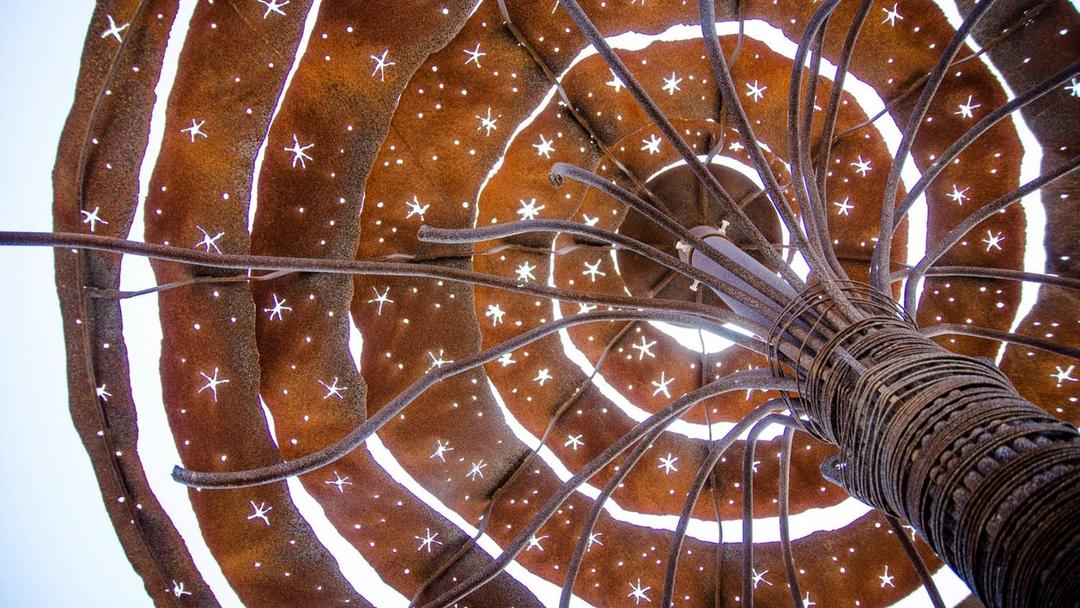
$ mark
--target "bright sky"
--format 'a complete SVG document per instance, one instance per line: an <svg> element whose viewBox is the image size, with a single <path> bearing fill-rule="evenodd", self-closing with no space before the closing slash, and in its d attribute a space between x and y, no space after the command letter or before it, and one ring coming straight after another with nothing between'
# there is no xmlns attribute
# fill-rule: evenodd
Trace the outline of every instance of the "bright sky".
<svg viewBox="0 0 1080 608"><path fill-rule="evenodd" d="M41 607L151 606L150 600L126 558L107 517L90 463L69 419L60 313L53 286L52 251L43 249L0 249L0 264L14 288L0 293L0 460L0 606ZM49 230L51 226L51 172L60 132L72 102L82 44L94 5L91 0L0 0L0 111L5 145L0 146L0 181L4 186L0 206L0 230Z"/></svg>

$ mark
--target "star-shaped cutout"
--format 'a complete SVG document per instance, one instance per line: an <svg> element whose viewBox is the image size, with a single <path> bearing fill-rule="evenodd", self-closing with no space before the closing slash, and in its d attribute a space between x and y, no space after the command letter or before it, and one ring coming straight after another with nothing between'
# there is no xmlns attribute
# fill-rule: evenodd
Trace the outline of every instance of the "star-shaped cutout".
<svg viewBox="0 0 1080 608"><path fill-rule="evenodd" d="M554 378L550 373L548 368L543 368L538 371L538 375L533 379L536 382L542 387L546 381Z"/></svg>
<svg viewBox="0 0 1080 608"><path fill-rule="evenodd" d="M313 160L313 158L305 152L316 144L301 145L296 134L292 134L294 142L292 146L283 148L285 151L293 154L292 163L291 165L294 169L298 162L304 170L306 168L306 160Z"/></svg>
<svg viewBox="0 0 1080 608"><path fill-rule="evenodd" d="M487 466L482 459L480 461L470 464L470 469L466 475L470 480L474 480L478 477L482 479L484 476L481 470Z"/></svg>
<svg viewBox="0 0 1080 608"><path fill-rule="evenodd" d="M527 260L516 267L515 272L519 281L525 282L536 279L533 273L537 266L530 264Z"/></svg>
<svg viewBox="0 0 1080 608"><path fill-rule="evenodd" d="M660 463L657 468L663 469L666 475L667 475L673 472L677 472L678 470L675 464L680 458L674 456L669 452L666 457L661 457L658 459Z"/></svg>
<svg viewBox="0 0 1080 608"><path fill-rule="evenodd" d="M534 220L547 205L541 205L537 206L537 200L533 197L527 202L521 199L519 199L520 206L516 213L520 217L522 221L530 220Z"/></svg>
<svg viewBox="0 0 1080 608"><path fill-rule="evenodd" d="M599 540L603 533L596 532L592 532L589 536L587 543L587 551L591 551L591 546L595 544L603 547L603 542Z"/></svg>
<svg viewBox="0 0 1080 608"><path fill-rule="evenodd" d="M469 56L465 62L465 66L473 62L478 68L482 67L479 61L480 57L486 56L487 53L480 51L480 45L478 42L473 50L464 49L464 52Z"/></svg>
<svg viewBox="0 0 1080 608"><path fill-rule="evenodd" d="M555 151L552 141L546 139L542 133L540 136L540 143L531 145L537 150L537 156L542 156L546 159L550 159L550 154Z"/></svg>
<svg viewBox="0 0 1080 608"><path fill-rule="evenodd" d="M367 301L367 303L375 303L377 306L377 315L381 316L383 305L387 303L393 303L395 302L388 297L389 290L388 286L384 288L384 292L380 294L376 288L372 287L375 297Z"/></svg>
<svg viewBox="0 0 1080 608"><path fill-rule="evenodd" d="M544 539L548 538L548 535L537 537L535 534L530 537L526 551L530 551L534 548L538 548L542 553L544 550L541 543Z"/></svg>
<svg viewBox="0 0 1080 608"><path fill-rule="evenodd" d="M343 401L342 391L347 391L348 387L338 386L339 377L334 377L332 383L328 384L318 379L318 383L323 386L327 392L323 399L325 400L333 396Z"/></svg>
<svg viewBox="0 0 1080 608"><path fill-rule="evenodd" d="M95 388L96 396L104 402L108 403L108 397L113 396L106 389L107 384L103 384L100 386Z"/></svg>
<svg viewBox="0 0 1080 608"><path fill-rule="evenodd" d="M503 367L507 367L517 362L512 357L512 353L506 352L501 355L497 360Z"/></svg>
<svg viewBox="0 0 1080 608"><path fill-rule="evenodd" d="M1001 250L1000 242L1005 240L1000 231L995 235L989 230L987 230L987 238L981 240L987 245L987 252L994 248Z"/></svg>
<svg viewBox="0 0 1080 608"><path fill-rule="evenodd" d="M905 524L901 526L903 527L902 528L906 529L910 532L911 536L911 538L913 541L916 539L916 535L917 531L914 527L906 524Z"/></svg>
<svg viewBox="0 0 1080 608"><path fill-rule="evenodd" d="M892 9L884 8L881 9L887 14L881 23L889 23L891 27L896 27L896 20L901 20L905 19L898 13L898 4L894 3Z"/></svg>
<svg viewBox="0 0 1080 608"><path fill-rule="evenodd" d="M450 448L448 440L445 444L442 440L437 440L435 452L429 456L429 459L438 458L443 462L445 462L445 454L450 451L455 450L451 446Z"/></svg>
<svg viewBox="0 0 1080 608"><path fill-rule="evenodd" d="M224 235L224 232L218 232L215 236L211 237L207 231L200 226L196 225L196 229L200 231L203 235L203 238L194 245L197 247L205 247L205 252L209 253L212 247L218 254L222 253L216 242Z"/></svg>
<svg viewBox="0 0 1080 608"><path fill-rule="evenodd" d="M267 507L264 502L257 506L253 501L249 501L249 503L253 509L253 514L247 517L246 520L261 519L269 528L270 524L267 513L272 510L272 507Z"/></svg>
<svg viewBox="0 0 1080 608"><path fill-rule="evenodd" d="M660 144L662 143L662 139L653 134L652 134L648 140L642 140L642 145L641 150L647 151L651 155L660 154Z"/></svg>
<svg viewBox="0 0 1080 608"><path fill-rule="evenodd" d="M348 476L342 477L337 471L333 471L334 479L324 481L324 485L332 485L336 487L340 494L344 494L344 486L349 486L353 485Z"/></svg>
<svg viewBox="0 0 1080 608"><path fill-rule="evenodd" d="M752 569L752 574L754 589L757 589L759 583L763 582L768 585L772 587L772 583L766 580L763 576L770 571L765 570L760 573L757 572L756 569Z"/></svg>
<svg viewBox="0 0 1080 608"><path fill-rule="evenodd" d="M283 320L283 312L288 311L292 311L292 308L285 305L286 299L279 300L277 294L271 294L274 301L272 308L264 308L263 311L269 313L269 320L273 320L275 316L280 320Z"/></svg>
<svg viewBox="0 0 1080 608"><path fill-rule="evenodd" d="M118 42L124 42L120 34L125 30L130 27L130 23L126 23L118 26L112 15L106 15L109 23L109 28L102 33L100 37L104 39L112 36Z"/></svg>
<svg viewBox="0 0 1080 608"><path fill-rule="evenodd" d="M655 340L651 341L647 341L645 337L641 335L640 339L640 343L632 345L632 348L639 351L639 361L642 360L646 355L654 359L656 355L651 352L651 348L657 343Z"/></svg>
<svg viewBox="0 0 1080 608"><path fill-rule="evenodd" d="M93 211L91 212L84 210L80 210L80 212L84 217L81 223L90 225L91 232L95 232L96 226L99 223L107 225L109 223L99 217L100 207L95 207Z"/></svg>
<svg viewBox="0 0 1080 608"><path fill-rule="evenodd" d="M884 574L878 577L881 581L880 587L883 588L887 585L891 587L895 588L893 581L894 577L889 574L888 564L885 564Z"/></svg>
<svg viewBox="0 0 1080 608"><path fill-rule="evenodd" d="M190 138L190 143L194 143L198 137L208 138L208 134L201 130L206 121L196 121L193 117L191 126L181 130L181 132L189 134Z"/></svg>
<svg viewBox="0 0 1080 608"><path fill-rule="evenodd" d="M617 94L625 85L616 75L613 70L609 68L609 72L611 73L612 80L605 82L606 85L612 87Z"/></svg>
<svg viewBox="0 0 1080 608"><path fill-rule="evenodd" d="M837 214L848 216L850 211L855 206L849 203L849 197L845 197L842 201L834 202L832 204L838 208Z"/></svg>
<svg viewBox="0 0 1080 608"><path fill-rule="evenodd" d="M172 580L173 589L172 590L174 597L178 599L185 595L191 596L192 594L185 590L185 584L182 582L177 582L176 580Z"/></svg>
<svg viewBox="0 0 1080 608"><path fill-rule="evenodd" d="M1065 90L1069 91L1070 96L1080 98L1080 82L1076 78L1072 78L1070 84L1066 86Z"/></svg>
<svg viewBox="0 0 1080 608"><path fill-rule="evenodd" d="M1075 365L1070 365L1064 369L1060 366L1055 366L1056 370L1056 374L1051 374L1051 377L1055 379L1057 383L1057 387L1060 388L1063 382L1077 382L1078 378L1072 378L1071 373L1075 370Z"/></svg>
<svg viewBox="0 0 1080 608"><path fill-rule="evenodd" d="M496 122L502 116L500 115L492 118L491 111L491 107L488 107L485 116L475 115L475 119L479 119L480 123L476 130L485 130L485 136L490 136L491 131L497 130Z"/></svg>
<svg viewBox="0 0 1080 608"><path fill-rule="evenodd" d="M210 390L212 393L214 402L218 402L218 386L229 382L229 379L219 379L219 368L215 367L213 372L213 376L208 375L200 371L199 374L207 383L196 392L201 393L206 390Z"/></svg>
<svg viewBox="0 0 1080 608"><path fill-rule="evenodd" d="M651 586L642 586L640 577L638 578L636 584L630 584L631 590L627 597L632 597L635 601L635 605L639 604L641 600L651 603L651 599L646 594L651 588Z"/></svg>
<svg viewBox="0 0 1080 608"><path fill-rule="evenodd" d="M489 304L486 309L485 316L492 319L492 325L495 326L502 322L506 312L501 309L500 304Z"/></svg>
<svg viewBox="0 0 1080 608"><path fill-rule="evenodd" d="M429 372L433 369L441 368L442 366L454 362L450 360L443 359L444 350L440 348L438 357L429 351L428 354L432 361L432 362L427 371Z"/></svg>
<svg viewBox="0 0 1080 608"><path fill-rule="evenodd" d="M421 222L424 222L425 218L425 214L432 204L421 205L416 195L414 195L412 201L406 201L407 210L406 219L409 219L414 216L419 216Z"/></svg>
<svg viewBox="0 0 1080 608"><path fill-rule="evenodd" d="M418 547L417 551L426 549L427 553L431 553L433 545L442 545L442 542L435 540L439 533L432 533L429 528L425 528L425 533L424 537L418 536L413 537L421 543Z"/></svg>
<svg viewBox="0 0 1080 608"><path fill-rule="evenodd" d="M574 435L568 434L566 442L564 443L564 447L571 447L575 452L581 445L583 447L582 434Z"/></svg>
<svg viewBox="0 0 1080 608"><path fill-rule="evenodd" d="M675 92L682 90L679 86L683 79L677 77L676 73L673 71L670 77L665 77L662 89L666 91L669 95L674 95Z"/></svg>
<svg viewBox="0 0 1080 608"><path fill-rule="evenodd" d="M764 91L769 87L760 85L758 80L756 80L752 83L744 83L748 90L747 91L746 96L752 97L752 99L755 103L760 101L763 97Z"/></svg>
<svg viewBox="0 0 1080 608"><path fill-rule="evenodd" d="M856 167L855 171L861 176L865 177L872 169L871 164L872 160L863 160L860 154L855 162L850 163L850 165Z"/></svg>
<svg viewBox="0 0 1080 608"><path fill-rule="evenodd" d="M280 8L289 4L291 0L285 0L281 2L278 0L257 0L266 7L263 17L265 20L271 13L275 13L284 16L287 14Z"/></svg>
<svg viewBox="0 0 1080 608"><path fill-rule="evenodd" d="M585 262L583 263L586 269L581 273L589 277L594 284L597 276L606 276L605 272L599 270L602 260L598 259L592 264Z"/></svg>
<svg viewBox="0 0 1080 608"><path fill-rule="evenodd" d="M373 77L378 73L381 81L385 81L385 72L386 68L397 64L395 62L387 59L388 49L385 49L380 56L372 55L371 54L370 59L376 62L371 75Z"/></svg>
<svg viewBox="0 0 1080 608"><path fill-rule="evenodd" d="M666 378L666 372L662 371L659 379L651 382L655 389L652 396L657 396L659 393L663 393L666 398L670 398L671 396L669 389L670 384L674 381L674 378Z"/></svg>
<svg viewBox="0 0 1080 608"><path fill-rule="evenodd" d="M970 187L963 188L962 190L958 188L956 184L953 184L951 192L945 195L961 206L965 200L969 198L966 194Z"/></svg>
<svg viewBox="0 0 1080 608"><path fill-rule="evenodd" d="M954 112L955 115L959 115L962 118L973 118L973 114L972 110L979 108L981 104L972 104L973 95L969 95L966 102L958 105L958 111Z"/></svg>

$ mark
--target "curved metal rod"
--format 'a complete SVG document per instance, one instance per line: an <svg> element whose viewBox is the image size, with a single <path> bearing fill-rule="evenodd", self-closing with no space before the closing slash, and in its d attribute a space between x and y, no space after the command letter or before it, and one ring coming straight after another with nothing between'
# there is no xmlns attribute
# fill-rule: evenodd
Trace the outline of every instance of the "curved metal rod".
<svg viewBox="0 0 1080 608"><path fill-rule="evenodd" d="M421 226L417 233L418 239L424 242L448 244L474 243L517 235L541 232L559 232L601 239L642 256L667 268L724 293L766 318L775 319L780 310L769 307L765 302L753 298L752 294L735 289L732 285L719 281L715 277L656 248L619 233L575 222L563 220L522 220L476 228L440 228L427 225ZM768 336L768 329L740 316L739 324L763 337Z"/></svg>
<svg viewBox="0 0 1080 608"><path fill-rule="evenodd" d="M998 198L972 213L946 235L935 241L933 246L915 266L910 272L904 290L904 308L910 313L915 310L916 288L926 270L939 259L977 225L1031 193L1080 167L1080 154L1047 173ZM1032 246L1041 246L1041 244L1032 244Z"/></svg>
<svg viewBox="0 0 1080 608"><path fill-rule="evenodd" d="M709 477L709 494L717 531L717 541L714 545L713 550L714 565L713 570L713 602L714 608L719 608L723 605L722 586L724 565L722 509L720 502L719 482L720 473L714 470ZM708 375L703 332L698 330L700 353L699 359L700 377L700 386L708 383ZM709 444L715 441L713 433L713 425L708 406L703 404L702 410L708 430L707 437ZM700 302L701 295L699 293L698 298Z"/></svg>
<svg viewBox="0 0 1080 608"><path fill-rule="evenodd" d="M935 337L948 334L962 335L1006 342L1022 345L1071 358L1080 361L1080 349L1073 348L1044 339L978 326L962 324L938 324L921 328L920 333L927 337Z"/></svg>
<svg viewBox="0 0 1080 608"><path fill-rule="evenodd" d="M740 55L743 43L745 28L745 24L744 9L742 0L734 0L736 16L738 23L738 28L735 47L733 50L731 58L731 65L735 64Z"/></svg>
<svg viewBox="0 0 1080 608"><path fill-rule="evenodd" d="M742 527L743 531L743 561L742 584L744 605L748 608L753 608L753 585L752 581L753 559L753 460L759 434L772 424L781 424L791 429L802 429L797 419L790 416L772 414L765 417L756 424L750 432L744 445L743 478L742 496L743 502Z"/></svg>
<svg viewBox="0 0 1080 608"><path fill-rule="evenodd" d="M665 580L659 606L670 606L673 600L679 559L693 510L708 480L720 459L735 442L744 430L752 425L756 428L763 421L788 407L782 399L771 399L753 409L740 420L739 424L719 439L711 443L710 449L689 487L677 525L673 533L665 573Z"/></svg>
<svg viewBox="0 0 1080 608"><path fill-rule="evenodd" d="M938 589L924 561L914 545L906 535L897 518L886 514L886 519L903 548L929 596L933 608L946 608Z"/></svg>
<svg viewBox="0 0 1080 608"><path fill-rule="evenodd" d="M568 14L588 41L594 47L664 136L686 162L688 167L702 183L730 218L732 224L748 236L753 243L764 248L769 242L747 216L708 168L704 165L686 142L613 50L575 0L559 0ZM763 248L762 253L784 276L797 290L802 288L801 281L774 250ZM797 225L788 228L794 233L798 229Z"/></svg>
<svg viewBox="0 0 1080 608"><path fill-rule="evenodd" d="M839 278L848 278L836 258L834 249L829 241L828 219L823 200L817 190L811 157L809 140L811 133L821 59L821 49L827 24L840 0L825 1L813 14L794 56L789 91L788 127L790 135L788 141L793 183L797 200L803 209L807 223L811 249L817 249L815 256L819 275L826 271ZM810 65L802 108L798 111L805 56L810 51ZM852 314L845 305L850 306L845 299L839 303L846 314ZM828 294L835 299L834 292L843 293L834 287Z"/></svg>
<svg viewBox="0 0 1080 608"><path fill-rule="evenodd" d="M782 440L781 448L778 496L779 502L779 526L781 550L790 593L792 597L792 604L794 608L803 608L802 595L798 580L791 546L789 512L789 497L790 467L794 429L786 427Z"/></svg>
<svg viewBox="0 0 1080 608"><path fill-rule="evenodd" d="M427 278L466 283L561 300L624 308L651 310L696 315L715 332L743 347L763 354L765 347L758 341L728 330L723 324L738 321L734 315L723 309L686 302L660 299L645 300L624 296L584 292L515 281L500 277L442 266L357 260L223 254L213 254L171 246L140 242L105 236L70 233L0 232L0 246L42 246L56 248L90 249L137 256L198 266L239 270L260 270Z"/></svg>
<svg viewBox="0 0 1080 608"><path fill-rule="evenodd" d="M1056 5L1056 0L1043 0L1040 3L1024 10L1010 25L983 45L979 49L953 61L949 67L954 68L984 55L1001 43L1031 23L1036 16L1051 6ZM880 110L860 123L845 130L835 137L832 142L834 144L856 132L871 125L883 116L895 110L898 105L912 94L920 90L929 77L931 73L924 73L909 84L898 94L886 101Z"/></svg>
<svg viewBox="0 0 1080 608"><path fill-rule="evenodd" d="M616 200L634 210L666 231L690 245L732 272L739 278L770 298L773 302L781 307L787 305L789 299L786 295L760 279L703 240L695 236L686 228L673 219L615 183L585 169L567 163L557 162L551 166L551 174L557 179L568 178L593 188Z"/></svg>
<svg viewBox="0 0 1080 608"><path fill-rule="evenodd" d="M76 202L79 211L84 209L90 152L95 144L93 135L95 127L109 93L110 84L116 76L121 65L120 59L128 49L129 41L138 39L135 30L144 24L144 17L150 4L149 0L140 0L135 12L129 23L132 24L130 30L120 41L115 54L110 61L106 76L95 96L93 105L86 124L86 132L83 138L78 163L76 169L76 182L75 186ZM145 154L145 146L141 153Z"/></svg>
<svg viewBox="0 0 1080 608"><path fill-rule="evenodd" d="M85 209L90 154L94 143L93 133L109 95L109 88L123 64L120 60L138 37L136 32L144 26L144 17L150 4L149 0L140 0L129 22L131 26L128 34L123 37L108 64L107 70L94 96L81 138L79 154L74 171L74 209L55 209L53 228L60 224L57 220L73 211L73 217L63 222L63 226L78 225L79 213ZM127 501L125 508L137 530L136 540L152 558L150 562L160 581L165 586L169 580L168 571L176 572L172 568L163 566L157 552L153 548L146 529L137 510L133 507L134 501ZM97 401L93 414L102 430L100 437L105 454L115 453L113 441L108 430L107 418L101 403ZM119 487L126 489L131 487L122 468L116 461L112 461L108 468ZM81 366L86 379L92 382L98 376L93 356L82 356ZM86 279L83 272L87 267L84 254L79 252L80 261L74 267L74 284L85 287ZM91 352L91 342L88 324L80 325L79 338L85 352ZM87 297L76 297L77 318L86 318ZM170 605L180 606L182 602L173 593L165 593ZM59 171L61 162L58 158L57 167ZM144 147L139 153L146 153Z"/></svg>
<svg viewBox="0 0 1080 608"><path fill-rule="evenodd" d="M424 608L433 608L451 605L496 576L526 547L529 538L541 528L575 490L637 441L656 428L665 428L677 417L701 401L723 392L752 388L756 390L792 390L795 385L791 379L780 379L758 372L736 372L684 395L663 408L620 437L560 487L545 503L534 517L503 550L493 563L426 604ZM740 434L750 425L741 423L731 431Z"/></svg>
<svg viewBox="0 0 1080 608"><path fill-rule="evenodd" d="M587 251L591 250L606 251L610 248L605 246L587 244L576 241L555 249L548 247L537 247L514 243L507 243L468 253L454 255L428 254L416 255L400 253L393 253L371 258L363 258L368 261L394 261L414 263L432 262L461 261L468 261L469 259L495 255L508 251L513 251L536 254L544 256L564 256L575 251Z"/></svg>
<svg viewBox="0 0 1080 608"><path fill-rule="evenodd" d="M509 473L500 480L479 520L475 534L463 544L430 575L419 587L414 594L409 604L410 608L418 603L430 587L438 582L444 573L449 570L478 543L486 532L496 505L513 482L525 470L529 462L540 452L552 435L563 414L575 404L599 372L603 364L616 345L639 321L631 321L626 323L620 331L609 340L593 366L592 373L580 381L571 395L560 404L550 419L536 446L519 458ZM648 291L639 297L651 297L668 285L677 274L673 271L670 271Z"/></svg>
<svg viewBox="0 0 1080 608"><path fill-rule="evenodd" d="M811 231L811 240L808 244L808 238L784 195L775 175L765 157L740 100L718 39L715 23L715 8L710 0L699 0L699 9L704 44L723 97L727 102L744 146L763 184L773 206L794 239L796 247L806 252L817 272L818 278L833 299L840 303L840 310L856 319L861 317L833 282L834 277L847 278L840 265L829 260L828 254L822 252L821 241L827 241L827 237ZM793 119L794 108L794 104L788 108L789 121ZM812 212L807 206L804 216L809 217ZM833 9L839 0L833 0ZM819 246L810 246L815 241ZM800 50L805 49L801 43Z"/></svg>
<svg viewBox="0 0 1080 608"><path fill-rule="evenodd" d="M892 227L893 232L897 229L919 195L923 193L933 180L964 150L984 133L1003 119L1015 112L1022 109L1068 81L1080 71L1080 61L1075 61L1067 67L1039 83L982 118L951 144L930 166L925 169L917 182L908 192L897 207L897 212Z"/></svg>
<svg viewBox="0 0 1080 608"><path fill-rule="evenodd" d="M816 271L817 277L832 299L839 303L840 311L850 319L859 319L861 315L849 302L846 296L836 285L834 279L838 277L846 278L846 274L835 258L832 247L819 244L828 240L828 235L815 230L810 231L813 241L819 243L817 247L810 246L779 185L765 158L740 101L718 40L715 25L715 10L710 1L702 0L699 5L703 38L710 61L723 95L729 98L731 110L744 145L756 168L775 209L789 227L797 248L805 251ZM807 223L812 227L822 224L813 222L811 217L813 210L809 204L803 203L806 207L805 217L812 221ZM789 106L788 117L792 121L795 104ZM807 42L805 39L798 49L804 53ZM793 174L792 183L796 181ZM801 78L801 62L799 74Z"/></svg>
<svg viewBox="0 0 1080 608"><path fill-rule="evenodd" d="M644 243L615 232L566 220L524 220L477 228L441 228L424 225L418 231L418 239L427 242L449 244L472 243L520 234L540 232L561 232L594 238L613 243L713 288L716 292L726 294L763 318L774 321L781 309L772 307L766 299L754 299L754 293L761 294L753 285L749 286L753 291L745 291L698 268ZM790 346L800 339L816 348L823 344L823 337L806 332L804 326L792 325L780 337ZM766 327L735 311L737 324L763 338L769 335ZM790 354L789 348L780 348L786 354ZM732 261L738 268L743 268L742 264ZM768 284L760 279L757 283Z"/></svg>
<svg viewBox="0 0 1080 608"><path fill-rule="evenodd" d="M931 266L924 271L923 276L954 276L977 277L1030 282L1051 285L1073 290L1080 290L1080 279L1058 275L1035 273L1007 269L967 266ZM911 269L895 271L892 275L892 282L906 279Z"/></svg>
<svg viewBox="0 0 1080 608"><path fill-rule="evenodd" d="M661 434L662 428L652 431L638 442L635 448L621 463L619 469L611 478L594 500L593 505L585 518L581 532L565 574L560 599L559 608L568 608L576 581L586 552L591 544L592 533L606 502L612 493L617 489L644 454L650 448L652 443Z"/></svg>
<svg viewBox="0 0 1080 608"><path fill-rule="evenodd" d="M736 90L731 73L718 39L714 3L707 0L700 0L699 5L703 41L722 96L727 105L743 144L774 208L795 240L797 246L804 247L807 242L801 225L779 186L777 178L766 159Z"/></svg>
<svg viewBox="0 0 1080 608"><path fill-rule="evenodd" d="M260 275L252 275L248 274L232 276L202 276L176 281L134 291L126 291L86 287L87 297L93 298L122 300L171 290L198 284L211 284L248 283L272 280L293 273L290 271L278 271Z"/></svg>
<svg viewBox="0 0 1080 608"><path fill-rule="evenodd" d="M421 377L386 403L379 411L336 442L316 451L294 459L263 467L243 471L221 472L198 472L178 467L174 468L172 475L175 480L185 485L198 488L234 488L258 485L278 481L317 470L349 454L396 416L408 405L431 387L443 380L473 369L496 359L504 353L512 351L565 328L597 321L626 320L663 320L682 325L694 325L695 319L686 315L640 311L596 311L568 317L533 328L497 345L441 367Z"/></svg>
<svg viewBox="0 0 1080 608"><path fill-rule="evenodd" d="M799 142L798 148L800 170L803 176L811 205L810 212L815 216L814 225L814 238L818 243L824 258L833 275L846 280L850 278L840 264L830 241L829 219L825 200L817 185L817 174L811 155L811 143L813 116L816 105L817 91L824 40L831 15L831 12L825 19L811 47L811 58L809 74L802 112L802 118L798 134ZM822 179L828 174L825 169Z"/></svg>
<svg viewBox="0 0 1080 608"><path fill-rule="evenodd" d="M962 46L970 31L986 11L995 4L996 0L983 0L974 6L943 51L938 62L926 83L908 118L886 181L879 224L880 228L879 240L875 245L871 256L870 283L881 292L888 293L889 260L891 256L892 230L897 203L896 198L899 186L901 171L907 160L915 138L928 109L954 58Z"/></svg>
<svg viewBox="0 0 1080 608"><path fill-rule="evenodd" d="M832 88L828 105L824 115L824 119L818 152L818 192L822 201L826 200L826 181L836 123L838 117L843 89L856 43L873 4L873 0L861 0L854 16L837 62Z"/></svg>
<svg viewBox="0 0 1080 608"><path fill-rule="evenodd" d="M609 162L631 181L652 203L670 213L665 203L653 194L647 187L611 150L607 143L603 141L585 115L581 114L569 97L561 81L537 51L535 47L511 19L505 0L497 0L497 4L505 25L518 44L525 50L532 60L540 69L559 95L564 107L572 118L587 135L592 144L602 152Z"/></svg>

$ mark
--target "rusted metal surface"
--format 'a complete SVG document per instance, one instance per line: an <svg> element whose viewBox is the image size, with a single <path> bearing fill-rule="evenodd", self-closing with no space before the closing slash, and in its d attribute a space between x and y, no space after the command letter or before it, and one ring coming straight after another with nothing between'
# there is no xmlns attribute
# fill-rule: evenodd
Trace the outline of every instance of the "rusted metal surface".
<svg viewBox="0 0 1080 608"><path fill-rule="evenodd" d="M552 2L378 3L232 0L198 4L186 26L167 100L154 97L177 7L146 1L101 3L88 33L78 90L56 165L55 231L136 239L207 254L202 262L154 260L158 285L199 279L155 294L162 336L159 372L163 408L185 469L219 475L293 462L368 427L378 438L300 477L300 483L191 491L190 508L220 573L243 603L254 605L382 604L352 569L359 559L404 604L553 605L597 491L621 477L583 554L572 593L595 607L660 602L673 534L692 481L722 433L778 394L751 387L709 396L656 436L629 473L612 450L674 401L735 375L770 373L766 348L704 347L709 311L731 314L716 290L681 269L585 235L531 231L474 243L421 238L420 226L470 230L528 220L566 220L617 232L677 259L686 241L579 179L549 176L556 162L577 166L627 189L686 228L727 224L725 236L764 265L795 275L785 264L805 230L784 219L789 206L804 222L810 262L809 284L832 297L783 331L772 359L797 370L866 311L844 280L885 279L985 205L1030 181L1032 145L1041 150L1044 175L1073 160L1076 122L1067 119L1079 93L1071 78L1022 109L1035 139L1007 118L972 140L929 186L913 217L898 215L888 263L871 272L892 152L954 28L936 4L872 5L858 35L825 166L815 158L834 80L801 70L816 92L802 165L826 193L797 195L789 149L800 112L788 102L793 52L821 5L792 2L718 3L719 43L766 166L751 156L702 42L697 3L589 2L581 7L694 157L719 158L703 186L602 55L576 58L589 44L565 6ZM57 249L57 278L67 339L71 408L125 550L158 605L214 605L217 600L151 489L139 458L125 342L117 291L123 243L110 251ZM841 439L797 420L790 460L781 458L780 432L757 443L752 517L779 523L782 469L788 468L787 505L797 525L791 547L803 604L890 606L923 585L895 531L878 512L850 516L852 499L818 472ZM932 263L910 311L921 326L956 323L1006 336L1011 330L1075 349L1075 293L1066 284L1025 292L1020 276L941 276L933 265L1075 275L1075 172L1044 186L1045 243L1029 242L1032 199L981 221ZM973 31L1005 79L963 45L930 104L910 151L921 171L992 110L1076 61L1076 13L1063 1L1021 7L1002 0ZM724 453L689 513L696 523L682 546L670 596L680 606L791 603L781 542L759 542L747 573L740 542L708 543L718 517L733 531L744 513L743 440ZM968 334L935 339L955 354L996 358L1020 394L1075 425L1077 371L1068 357ZM625 310L633 298L650 300L657 316L691 324L680 333L642 318L596 320L542 337L431 387L386 421L379 419L409 387L476 353L589 309L568 299L505 289L511 285L590 292L600 312ZM836 63L859 3L840 2L823 33L823 57ZM245 281L245 257L228 269L211 264L230 255L259 256L283 275ZM546 511L568 477L595 468L589 488ZM913 515L864 493L869 481L844 482L854 495L895 515ZM758 179L757 168L772 174L786 201L774 208ZM160 144L147 191L138 192L145 153ZM492 547L520 550L506 572L494 567ZM329 267L349 260L399 262L393 269ZM890 113L883 118L849 91L875 95ZM928 529L938 551L950 551L940 522ZM943 562L915 539L931 573ZM343 542L329 542L311 503ZM1044 253L1046 268L1030 268L1031 251ZM480 275L500 277L508 283L469 284ZM160 134L150 128L155 107L164 121ZM480 587L469 583L479 572L494 577ZM401 276L411 264L429 276ZM128 234L139 217L146 234Z"/></svg>

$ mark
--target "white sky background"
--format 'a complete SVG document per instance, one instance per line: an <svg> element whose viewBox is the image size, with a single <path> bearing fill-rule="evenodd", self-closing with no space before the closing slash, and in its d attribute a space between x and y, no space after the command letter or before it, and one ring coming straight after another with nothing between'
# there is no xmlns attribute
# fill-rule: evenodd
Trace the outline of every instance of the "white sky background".
<svg viewBox="0 0 1080 608"><path fill-rule="evenodd" d="M4 248L0 250L0 265L11 288L0 290L0 472L0 606L39 607L96 606L124 607L152 605L122 550L103 505L92 468L68 414L65 362L59 307L53 283L52 251L45 249ZM91 0L0 0L0 166L0 229L46 231L51 228L51 173L58 140L73 98L82 45L94 5Z"/></svg>

